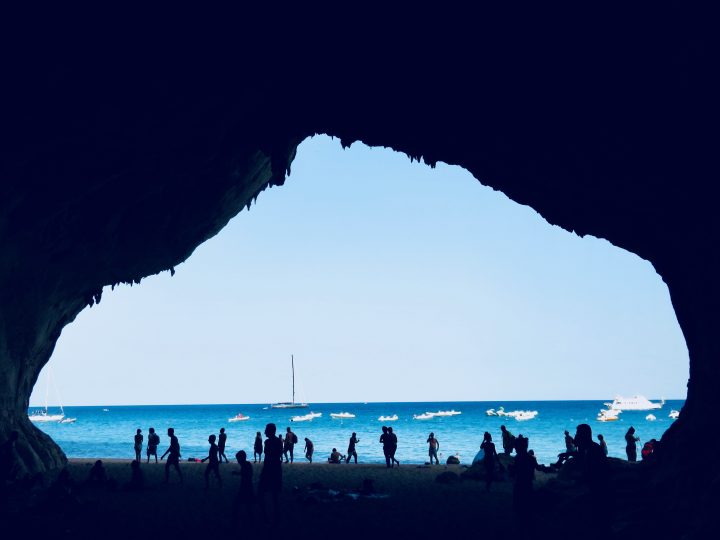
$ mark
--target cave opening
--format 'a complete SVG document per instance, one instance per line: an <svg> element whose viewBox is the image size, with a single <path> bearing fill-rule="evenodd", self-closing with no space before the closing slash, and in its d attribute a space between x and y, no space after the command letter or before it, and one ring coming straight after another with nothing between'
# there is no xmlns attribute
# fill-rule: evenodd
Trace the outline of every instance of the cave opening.
<svg viewBox="0 0 720 540"><path fill-rule="evenodd" d="M610 400L616 394L684 400L689 357L666 287L650 263L603 240L577 236L547 222L534 211L481 184L464 169L440 164L434 169L398 153L357 144L344 151L337 140L316 136L300 145L287 185L262 193L249 212L242 212L219 234L199 247L190 259L170 273L149 277L139 286L107 290L100 305L86 310L64 331L50 362L66 405L266 404L288 398L288 359L291 352L299 360L300 399L314 403L513 401L568 400ZM84 450L66 425L46 428L71 458ZM128 452L122 433L111 436L109 458ZM608 439L618 456L622 449L622 423ZM31 398L31 407L43 404L43 374ZM648 431L658 436L671 422L665 413ZM194 433L188 446L200 453L204 437ZM547 459L556 448L541 445L539 455ZM456 444L466 455L477 442ZM567 418L567 426L594 418ZM521 429L531 436L536 434L530 425Z"/></svg>

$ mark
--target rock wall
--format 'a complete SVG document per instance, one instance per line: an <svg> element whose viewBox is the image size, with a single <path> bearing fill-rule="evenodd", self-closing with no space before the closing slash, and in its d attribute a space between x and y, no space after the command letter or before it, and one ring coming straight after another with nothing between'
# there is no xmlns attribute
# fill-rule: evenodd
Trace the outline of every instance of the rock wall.
<svg viewBox="0 0 720 540"><path fill-rule="evenodd" d="M621 17L582 13L525 13L502 18L492 14L458 13L447 10L425 16L359 15L306 25L294 20L235 14L189 25L172 14L77 27L35 17L5 34L4 80L0 156L0 437L19 427L28 442L27 463L34 470L56 467L64 458L61 451L27 422L26 410L31 389L62 330L85 307L101 300L102 286L133 282L178 265L268 186L283 184L299 141L318 132L337 136L344 145L357 140L394 149L431 164L441 161L465 167L480 181L537 210L550 222L568 230L604 238L649 260L666 282L691 355L687 406L664 440L672 468L692 454L683 441L699 435L714 446L718 435L704 431L714 408L714 392L719 382L717 327L718 225L715 192L717 133L715 64L702 14L691 20L676 13L623 13ZM706 484L719 475L716 469L697 484Z"/></svg>

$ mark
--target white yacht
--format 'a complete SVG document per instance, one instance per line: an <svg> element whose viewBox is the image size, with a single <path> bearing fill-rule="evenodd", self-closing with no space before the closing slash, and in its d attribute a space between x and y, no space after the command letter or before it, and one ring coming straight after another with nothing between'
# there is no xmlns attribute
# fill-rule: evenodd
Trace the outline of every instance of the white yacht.
<svg viewBox="0 0 720 540"><path fill-rule="evenodd" d="M636 395L628 398L619 396L615 397L613 402L604 404L610 409L615 410L626 411L631 410L640 411L661 409L665 403L664 399L659 403L649 401L648 399L641 395Z"/></svg>
<svg viewBox="0 0 720 540"><path fill-rule="evenodd" d="M418 415L413 415L413 419L418 420L429 420L435 417L431 414L425 413L422 414Z"/></svg>
<svg viewBox="0 0 720 540"><path fill-rule="evenodd" d="M429 414L433 416L442 417L447 417L454 416L462 414L463 413L459 411L455 411L453 408L453 410L445 411L430 412L426 412L426 414Z"/></svg>
<svg viewBox="0 0 720 540"><path fill-rule="evenodd" d="M46 376L45 385L45 404L43 409L39 409L34 411L28 415L29 421L37 423L56 422L61 423L65 417L64 410L62 404L59 404L60 414L50 414L48 409L49 387L52 379L53 386L55 387L52 371L51 368ZM57 388L55 388L55 392L57 395ZM59 401L59 394L58 397L58 402Z"/></svg>
<svg viewBox="0 0 720 540"><path fill-rule="evenodd" d="M377 421L386 422L391 422L396 421L398 420L398 416L399 415L395 414L391 416L380 416Z"/></svg>
<svg viewBox="0 0 720 540"><path fill-rule="evenodd" d="M495 411L496 410L492 408L487 410L486 411L486 415L489 416L496 416L499 414Z"/></svg>
<svg viewBox="0 0 720 540"><path fill-rule="evenodd" d="M272 409L282 409L303 408L307 408L309 404L300 402L295 402L295 383L294 360L294 355L291 355L292 381L292 402L280 402L271 404L270 407Z"/></svg>
<svg viewBox="0 0 720 540"><path fill-rule="evenodd" d="M520 421L530 420L533 419L538 415L538 411L516 411L514 415L515 420Z"/></svg>
<svg viewBox="0 0 720 540"><path fill-rule="evenodd" d="M668 416L670 418L674 420L678 418L680 414L680 412L676 410L671 410Z"/></svg>

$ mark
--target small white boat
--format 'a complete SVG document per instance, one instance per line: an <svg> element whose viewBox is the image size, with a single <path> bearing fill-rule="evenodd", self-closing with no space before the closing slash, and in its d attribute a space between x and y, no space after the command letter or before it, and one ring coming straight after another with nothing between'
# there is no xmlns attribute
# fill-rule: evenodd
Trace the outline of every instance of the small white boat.
<svg viewBox="0 0 720 540"><path fill-rule="evenodd" d="M46 408L45 410L38 410L29 415L29 421L39 423L44 422L61 422L65 418L64 414L49 414Z"/></svg>
<svg viewBox="0 0 720 540"><path fill-rule="evenodd" d="M608 409L601 409L597 416L597 420L602 422L615 421L619 420L619 414L623 411Z"/></svg>
<svg viewBox="0 0 720 540"><path fill-rule="evenodd" d="M109 412L109 409L105 408L103 408L102 411L105 412Z"/></svg>
<svg viewBox="0 0 720 540"><path fill-rule="evenodd" d="M680 414L680 412L676 410L671 410L668 416L672 419L674 420L678 418Z"/></svg>
<svg viewBox="0 0 720 540"><path fill-rule="evenodd" d="M391 416L380 416L377 421L386 422L391 422L396 421L398 420L398 416L399 415L395 414Z"/></svg>
<svg viewBox="0 0 720 540"><path fill-rule="evenodd" d="M534 419L538 415L538 411L517 411L515 415L514 416L515 420L520 421L524 421Z"/></svg>
<svg viewBox="0 0 720 540"><path fill-rule="evenodd" d="M502 406L500 407L499 407L496 413L496 415L502 417L509 416L509 414L505 412L504 407Z"/></svg>
<svg viewBox="0 0 720 540"><path fill-rule="evenodd" d="M486 415L489 416L498 416L498 413L494 410L496 409L491 408L491 409L486 410Z"/></svg>
<svg viewBox="0 0 720 540"><path fill-rule="evenodd" d="M290 420L292 422L298 422L311 421L317 416L314 416L312 412L308 414L304 415L299 415L291 417Z"/></svg>
<svg viewBox="0 0 720 540"><path fill-rule="evenodd" d="M58 423L63 424L72 424L76 422L77 420L77 418L64 418Z"/></svg>
<svg viewBox="0 0 720 540"><path fill-rule="evenodd" d="M656 416L652 414L649 414L644 418L648 421L653 421L657 420Z"/></svg>
<svg viewBox="0 0 720 540"><path fill-rule="evenodd" d="M307 414L313 418L317 418L322 417L322 413L311 412Z"/></svg>
<svg viewBox="0 0 720 540"><path fill-rule="evenodd" d="M431 414L425 413L422 414L418 415L413 415L413 419L418 420L429 420L435 417Z"/></svg>
<svg viewBox="0 0 720 540"><path fill-rule="evenodd" d="M330 414L331 418L336 419L349 419L354 418L357 416L353 414L348 412L341 412L339 413L332 413Z"/></svg>
<svg viewBox="0 0 720 540"><path fill-rule="evenodd" d="M448 411L426 412L426 414L429 414L433 416L442 417L447 417L454 416L462 414L460 411L450 410Z"/></svg>
<svg viewBox="0 0 720 540"><path fill-rule="evenodd" d="M239 412L236 416L228 419L228 422L234 422L245 421L250 419L250 417Z"/></svg>

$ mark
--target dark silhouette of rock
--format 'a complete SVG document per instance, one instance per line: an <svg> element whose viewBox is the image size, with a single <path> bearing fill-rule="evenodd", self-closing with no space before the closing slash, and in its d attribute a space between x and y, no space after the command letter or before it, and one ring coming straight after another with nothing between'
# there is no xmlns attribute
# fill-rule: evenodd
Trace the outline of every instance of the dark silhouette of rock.
<svg viewBox="0 0 720 540"><path fill-rule="evenodd" d="M435 480L437 483L448 484L453 484L461 482L461 477L457 473L450 471L446 471L437 475Z"/></svg>

